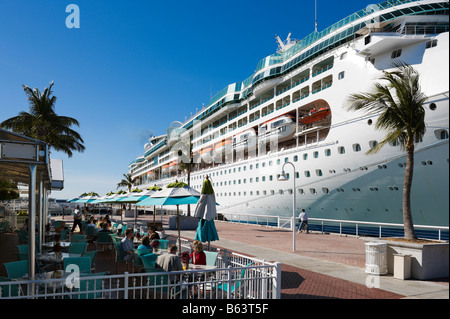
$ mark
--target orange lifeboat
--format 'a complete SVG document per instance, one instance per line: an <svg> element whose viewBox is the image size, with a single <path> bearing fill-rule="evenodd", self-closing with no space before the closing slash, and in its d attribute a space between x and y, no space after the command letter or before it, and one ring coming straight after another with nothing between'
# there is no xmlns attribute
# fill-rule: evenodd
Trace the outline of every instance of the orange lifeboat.
<svg viewBox="0 0 450 319"><path fill-rule="evenodd" d="M226 149L227 145L231 145L232 142L231 139L227 139L229 140L225 140L216 144L214 148L216 154L222 154Z"/></svg>
<svg viewBox="0 0 450 319"><path fill-rule="evenodd" d="M316 122L324 118L330 114L331 114L331 112L330 108L326 107L322 108L318 109L320 110L311 110L309 114L299 119L299 122L303 124L308 124Z"/></svg>

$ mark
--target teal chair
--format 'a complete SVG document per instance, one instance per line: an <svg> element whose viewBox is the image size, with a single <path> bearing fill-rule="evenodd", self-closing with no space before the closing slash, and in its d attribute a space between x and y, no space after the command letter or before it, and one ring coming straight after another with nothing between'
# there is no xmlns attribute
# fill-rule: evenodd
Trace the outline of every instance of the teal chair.
<svg viewBox="0 0 450 319"><path fill-rule="evenodd" d="M77 265L79 268L79 272L85 274L90 274L91 272L91 261L90 257L67 257L65 258L64 259L64 269L66 270L69 265Z"/></svg>
<svg viewBox="0 0 450 319"><path fill-rule="evenodd" d="M24 230L16 230L15 232L17 233L18 237L19 244L28 243L28 233Z"/></svg>
<svg viewBox="0 0 450 319"><path fill-rule="evenodd" d="M113 243L112 239L110 235L116 235L106 231L99 231L98 234L96 242L95 240L96 248L97 249L98 249L98 245L102 245L104 249L104 247L105 245L109 247L111 247Z"/></svg>
<svg viewBox="0 0 450 319"><path fill-rule="evenodd" d="M4 283L13 281L12 279L3 277L0 277L0 292L1 297L15 297L19 296L19 289L20 289L19 285L16 284L12 285L2 285L1 283L4 282Z"/></svg>
<svg viewBox="0 0 450 319"><path fill-rule="evenodd" d="M63 221L52 221L52 225L55 227L60 227L62 222Z"/></svg>
<svg viewBox="0 0 450 319"><path fill-rule="evenodd" d="M87 240L92 240L96 238L97 236L97 228L94 226L87 226L85 232Z"/></svg>
<svg viewBox="0 0 450 319"><path fill-rule="evenodd" d="M119 262L125 262L127 266L127 271L130 264L133 264L133 260L134 258L130 260L124 260L124 258L126 255L121 246L121 241L119 241L114 244L115 252L116 274L117 272L117 267Z"/></svg>
<svg viewBox="0 0 450 319"><path fill-rule="evenodd" d="M151 253L146 255L141 255L140 258L142 261L144 268L145 272L153 272L157 270L155 270L156 260L158 256L159 255L153 254L155 253Z"/></svg>
<svg viewBox="0 0 450 319"><path fill-rule="evenodd" d="M69 229L63 229L65 230L61 230L60 235L60 240L63 241L67 240L68 239Z"/></svg>
<svg viewBox="0 0 450 319"><path fill-rule="evenodd" d="M68 249L68 253L77 254L82 254L86 252L88 244L87 243L83 243L71 242Z"/></svg>
<svg viewBox="0 0 450 319"><path fill-rule="evenodd" d="M134 249L134 266L142 267L144 266L142 261L141 256L150 254L154 251L151 249Z"/></svg>
<svg viewBox="0 0 450 319"><path fill-rule="evenodd" d="M95 273L95 258L98 251L99 250L90 250L92 251L88 251L82 254L82 257L89 257L91 261L91 271L94 271Z"/></svg>
<svg viewBox="0 0 450 319"><path fill-rule="evenodd" d="M204 251L204 252L206 256L206 265L211 266L215 266L216 260L217 260L218 252L216 252Z"/></svg>
<svg viewBox="0 0 450 319"><path fill-rule="evenodd" d="M15 246L18 248L18 256L20 260L28 260L28 246L27 244L25 245L19 245ZM35 251L37 252L37 247Z"/></svg>
<svg viewBox="0 0 450 319"><path fill-rule="evenodd" d="M235 294L235 293L239 288L241 284L241 282L245 275L246 270L247 271L246 267L247 268L253 264L253 262L248 264L242 269L240 276L241 277L237 280L234 280L232 284L230 285L227 283L222 283L218 285L218 289L221 290L222 290L227 293L228 293L229 290L231 294Z"/></svg>
<svg viewBox="0 0 450 319"><path fill-rule="evenodd" d="M0 222L0 233L6 232L9 222L10 221L2 221L4 222Z"/></svg>
<svg viewBox="0 0 450 319"><path fill-rule="evenodd" d="M162 239L157 240L160 242L160 246L159 249L163 249L164 250L168 249L168 240Z"/></svg>
<svg viewBox="0 0 450 319"><path fill-rule="evenodd" d="M86 241L86 235L73 234L71 237L71 242L81 242L85 243Z"/></svg>
<svg viewBox="0 0 450 319"><path fill-rule="evenodd" d="M19 261L12 262L6 263L4 263L5 269L6 267L7 277L10 279L14 279L22 277L28 273L28 260L23 260Z"/></svg>
<svg viewBox="0 0 450 319"><path fill-rule="evenodd" d="M123 239L121 237L115 234L109 234L109 235L111 238L113 244L117 243L115 242L119 242Z"/></svg>

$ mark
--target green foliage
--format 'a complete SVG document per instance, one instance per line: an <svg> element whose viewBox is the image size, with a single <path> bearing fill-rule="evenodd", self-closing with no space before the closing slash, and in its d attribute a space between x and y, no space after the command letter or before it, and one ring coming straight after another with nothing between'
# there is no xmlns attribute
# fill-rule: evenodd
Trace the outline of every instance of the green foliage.
<svg viewBox="0 0 450 319"><path fill-rule="evenodd" d="M156 186L148 187L147 190L153 190L157 191L162 190L162 188L155 185Z"/></svg>
<svg viewBox="0 0 450 319"><path fill-rule="evenodd" d="M188 186L186 183L182 182L181 182L175 181L177 182L169 183L171 184L167 185L167 188L180 188Z"/></svg>
<svg viewBox="0 0 450 319"><path fill-rule="evenodd" d="M53 149L66 153L70 158L73 154L72 151L83 152L85 149L84 142L79 133L70 128L73 126L79 126L79 122L73 118L65 116L60 116L55 113L55 109L56 97L52 95L52 88L53 82L41 92L37 89L32 89L24 84L23 87L29 103L29 112L22 111L16 116L8 119L0 123L0 127L5 128L24 135L48 143Z"/></svg>
<svg viewBox="0 0 450 319"><path fill-rule="evenodd" d="M19 198L19 194L17 186L13 183L2 179L0 179L0 200L11 200Z"/></svg>

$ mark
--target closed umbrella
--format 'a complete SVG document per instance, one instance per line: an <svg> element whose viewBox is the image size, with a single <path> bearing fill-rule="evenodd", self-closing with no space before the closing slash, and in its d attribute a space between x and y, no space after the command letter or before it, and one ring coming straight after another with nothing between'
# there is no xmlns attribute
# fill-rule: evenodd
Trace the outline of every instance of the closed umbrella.
<svg viewBox="0 0 450 319"><path fill-rule="evenodd" d="M198 225L196 232L195 239L204 242L208 242L208 250L210 247L210 241L220 240L215 226L214 219L217 215L216 203L214 191L210 180L207 175L202 187L201 196L196 206L194 216L200 219Z"/></svg>

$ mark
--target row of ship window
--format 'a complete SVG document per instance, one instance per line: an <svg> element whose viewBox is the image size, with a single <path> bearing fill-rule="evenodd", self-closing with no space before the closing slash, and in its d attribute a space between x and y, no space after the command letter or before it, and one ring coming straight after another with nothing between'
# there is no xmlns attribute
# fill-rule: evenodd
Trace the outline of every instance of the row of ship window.
<svg viewBox="0 0 450 319"><path fill-rule="evenodd" d="M247 190L242 192L220 192L216 193L217 197L236 196L247 196ZM250 196L271 195L275 195L276 191L274 190L267 191L266 189L262 191L250 191L248 192ZM309 193L313 195L318 195L318 190L315 188L310 188L306 190L300 187L297 192L301 195L306 195L309 189ZM279 189L277 193L281 194L282 196L285 192L292 195L292 189L284 190ZM386 188L390 191L398 191L402 188L395 186L389 186ZM321 190L323 194L329 194L330 192L329 188L323 187ZM378 192L379 188L375 186L369 187L369 191L374 192ZM361 192L361 188L355 187L351 191L357 192ZM336 191L342 193L346 191L342 188L337 188Z"/></svg>
<svg viewBox="0 0 450 319"><path fill-rule="evenodd" d="M436 130L435 133L436 138L440 140L448 139L449 135L446 130L440 129L442 130ZM229 174L248 170L246 165L238 168L228 169ZM361 146L358 142L352 145L353 152L361 152ZM273 166L273 162L274 161L270 160L267 162L262 162L260 167ZM214 172L210 175L217 176L227 174L227 169L218 172ZM345 154L346 150L344 146L337 147L338 154ZM259 163L254 164L250 164L249 167L250 170L259 169ZM331 156L331 149L324 149L324 156ZM377 141L373 140L369 142L370 149L377 145ZM194 176L192 180L197 180L204 179L205 175ZM311 154L315 159L319 158L319 151L315 151ZM307 160L309 157L309 153L304 153L302 156L303 160ZM298 162L300 156L296 155L292 157L294 162ZM281 165L281 159L277 159L276 162L277 165ZM317 176L321 176L321 170L316 170ZM305 176L308 177L310 176L309 171L305 171ZM288 162L290 158L285 157L283 162ZM399 145L396 143L389 144L394 147L396 147ZM432 161L428 161L428 165L432 165ZM336 171L330 171L331 174ZM343 169L346 171L351 169ZM383 165L384 167L387 165Z"/></svg>

